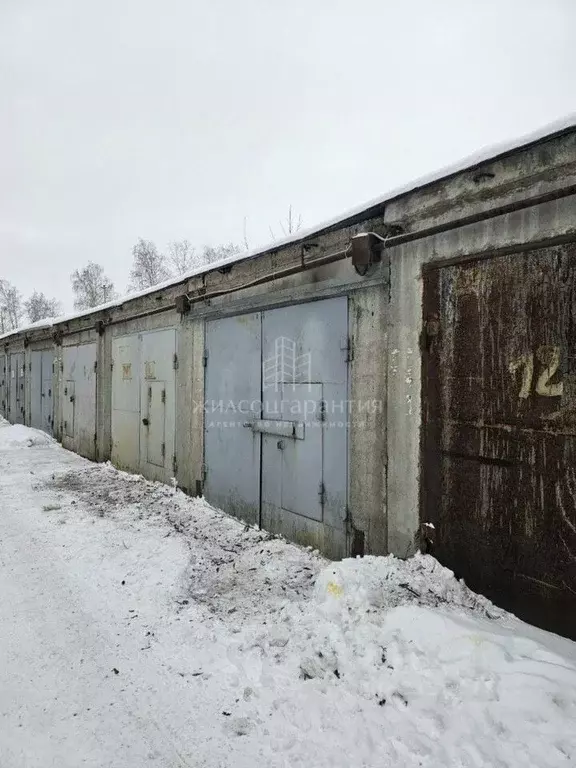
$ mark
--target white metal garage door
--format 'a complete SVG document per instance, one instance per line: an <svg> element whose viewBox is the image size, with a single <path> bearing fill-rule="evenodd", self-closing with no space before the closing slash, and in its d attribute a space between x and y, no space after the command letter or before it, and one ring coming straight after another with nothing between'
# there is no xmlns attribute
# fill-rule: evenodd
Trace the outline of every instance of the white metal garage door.
<svg viewBox="0 0 576 768"><path fill-rule="evenodd" d="M95 458L96 454L96 343L91 343L75 346L67 346L62 349L62 381L61 385L62 395L62 441L64 446L88 458Z"/></svg>
<svg viewBox="0 0 576 768"><path fill-rule="evenodd" d="M133 334L113 339L112 347L113 361L112 392L112 461L118 466L141 473L149 478L168 482L175 474L175 397L176 333L174 328Z"/></svg>

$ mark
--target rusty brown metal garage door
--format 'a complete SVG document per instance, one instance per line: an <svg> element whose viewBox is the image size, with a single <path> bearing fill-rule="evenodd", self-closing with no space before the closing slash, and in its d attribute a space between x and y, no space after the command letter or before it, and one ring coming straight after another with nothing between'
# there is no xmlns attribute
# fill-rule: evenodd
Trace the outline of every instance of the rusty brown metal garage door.
<svg viewBox="0 0 576 768"><path fill-rule="evenodd" d="M423 355L422 520L435 525L433 553L472 587L527 620L576 639L576 244L571 243L456 265L436 267L425 272Z"/></svg>

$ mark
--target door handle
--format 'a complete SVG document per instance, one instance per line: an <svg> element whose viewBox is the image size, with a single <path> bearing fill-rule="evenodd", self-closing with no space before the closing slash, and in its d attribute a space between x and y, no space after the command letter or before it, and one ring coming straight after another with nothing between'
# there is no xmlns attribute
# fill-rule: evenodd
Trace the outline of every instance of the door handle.
<svg viewBox="0 0 576 768"><path fill-rule="evenodd" d="M147 418L143 418L142 420L142 424L146 426L149 426L149 419Z"/></svg>

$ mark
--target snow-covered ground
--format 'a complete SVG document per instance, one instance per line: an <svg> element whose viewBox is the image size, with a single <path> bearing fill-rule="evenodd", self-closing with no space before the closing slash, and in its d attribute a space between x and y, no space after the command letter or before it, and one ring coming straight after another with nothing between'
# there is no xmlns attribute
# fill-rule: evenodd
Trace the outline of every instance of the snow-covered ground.
<svg viewBox="0 0 576 768"><path fill-rule="evenodd" d="M201 501L103 465L95 465L66 451L40 432L0 422L0 768L125 768L186 766L346 768L386 766L566 766L576 764L576 644L520 622L470 591L430 557L416 557L406 563L392 558L367 558L334 563L239 523Z"/></svg>

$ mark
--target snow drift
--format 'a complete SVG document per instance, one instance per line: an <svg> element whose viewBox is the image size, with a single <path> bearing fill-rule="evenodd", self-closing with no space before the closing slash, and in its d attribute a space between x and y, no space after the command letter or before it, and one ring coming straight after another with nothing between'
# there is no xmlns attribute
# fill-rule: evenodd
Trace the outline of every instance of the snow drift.
<svg viewBox="0 0 576 768"><path fill-rule="evenodd" d="M526 767L554 768L576 762L576 644L522 622L471 591L429 555L403 561L391 557L368 557L331 563L311 552L254 529L175 489L81 459L35 430L0 424L0 590L12 598L0 602L0 660L7 647L11 664L0 665L0 700L4 713L0 763L19 768L40 764L41 755L64 768L86 763L127 768L135 764L184 765L331 768L398 766ZM67 659L54 677L54 655ZM108 645L86 640L90 637L110 638ZM38 624L26 645L31 621ZM93 689L103 692L94 702Z"/></svg>

